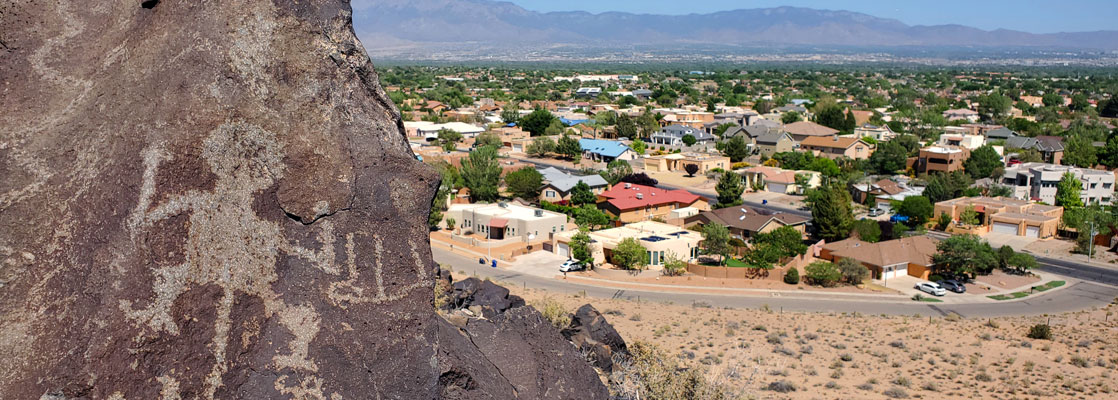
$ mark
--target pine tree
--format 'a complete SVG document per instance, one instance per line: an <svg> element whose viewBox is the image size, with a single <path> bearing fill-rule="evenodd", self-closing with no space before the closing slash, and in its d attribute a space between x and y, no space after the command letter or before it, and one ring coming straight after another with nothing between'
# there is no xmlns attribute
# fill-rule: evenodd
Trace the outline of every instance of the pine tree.
<svg viewBox="0 0 1118 400"><path fill-rule="evenodd" d="M716 190L718 194L718 203L717 207L721 208L739 205L742 203L742 194L745 188L741 177L735 173L730 171L724 171L716 186Z"/></svg>
<svg viewBox="0 0 1118 400"><path fill-rule="evenodd" d="M813 222L818 231L819 236L828 241L838 241L849 237L854 221L851 208L851 196L840 184L832 184L818 190L822 190L813 199L811 206Z"/></svg>

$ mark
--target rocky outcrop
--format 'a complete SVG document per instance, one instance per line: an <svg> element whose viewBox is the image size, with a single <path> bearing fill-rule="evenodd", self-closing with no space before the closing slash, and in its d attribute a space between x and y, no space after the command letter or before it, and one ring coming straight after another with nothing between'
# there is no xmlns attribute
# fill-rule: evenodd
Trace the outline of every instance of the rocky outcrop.
<svg viewBox="0 0 1118 400"><path fill-rule="evenodd" d="M0 3L0 194L0 355L0 399L67 398L142 399L165 398L370 398L429 399L453 394L444 387L508 398L510 388L526 398L600 392L599 387L576 387L581 372L557 371L575 350L553 330L549 331L523 306L484 322L468 322L463 333L450 330L433 311L435 271L427 241L426 218L438 175L412 158L397 111L384 94L373 67L352 31L350 4L341 0L210 1L106 0L91 2L19 0ZM500 377L514 361L549 369L530 376ZM479 353L494 360L489 367L450 362L476 359ZM461 365L456 372L440 369L440 363Z"/></svg>
<svg viewBox="0 0 1118 400"><path fill-rule="evenodd" d="M569 340L584 353L588 354L594 366L608 373L613 371L614 354L623 355L628 355L627 346L623 339L602 314L589 304L585 304L576 311L571 320L570 326L562 331L562 335Z"/></svg>

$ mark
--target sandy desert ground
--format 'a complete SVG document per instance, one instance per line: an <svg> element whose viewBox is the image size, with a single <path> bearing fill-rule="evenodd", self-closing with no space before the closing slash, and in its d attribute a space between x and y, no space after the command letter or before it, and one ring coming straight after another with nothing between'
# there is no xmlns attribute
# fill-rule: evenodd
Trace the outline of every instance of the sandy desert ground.
<svg viewBox="0 0 1118 400"><path fill-rule="evenodd" d="M538 306L545 301L556 301L571 311L588 302L604 314L628 342L641 341L656 343L690 367L705 369L710 379L726 384L741 398L846 399L903 398L926 399L963 398L1002 399L1045 399L1049 398L1118 399L1118 309L1118 303L1101 309L1049 316L982 319L966 319L953 316L933 318L844 314L783 313L769 309L722 309L694 306L565 296L509 285L513 292ZM1033 324L1051 322L1053 340L1028 339L1025 334ZM772 390L791 386L795 391Z"/></svg>

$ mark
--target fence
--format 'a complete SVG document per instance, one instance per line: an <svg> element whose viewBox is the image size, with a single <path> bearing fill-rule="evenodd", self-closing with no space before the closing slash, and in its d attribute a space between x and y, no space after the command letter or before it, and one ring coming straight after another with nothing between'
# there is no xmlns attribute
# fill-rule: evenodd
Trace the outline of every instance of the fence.
<svg viewBox="0 0 1118 400"><path fill-rule="evenodd" d="M805 254L782 259L779 265L770 269L735 267L708 266L688 263L687 272L700 276L719 279L759 279L782 280L785 273L789 268L795 267L801 270L812 262L816 261L825 242L821 241L809 246Z"/></svg>

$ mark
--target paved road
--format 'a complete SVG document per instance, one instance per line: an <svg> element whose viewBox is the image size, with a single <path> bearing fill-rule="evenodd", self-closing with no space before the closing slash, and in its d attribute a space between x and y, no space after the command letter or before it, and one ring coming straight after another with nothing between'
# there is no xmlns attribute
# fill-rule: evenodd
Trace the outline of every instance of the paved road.
<svg viewBox="0 0 1118 400"><path fill-rule="evenodd" d="M774 213L781 212L795 215L811 219L811 212L803 210L751 201L743 201L744 205L758 209L763 209ZM657 187L670 190L685 190L701 196L705 198L712 204L717 203L717 196L716 192L703 191L692 188L664 183L659 183ZM517 160L540 167L552 167L568 173L575 173L580 172L575 169L553 165L526 158L518 158Z"/></svg>
<svg viewBox="0 0 1118 400"><path fill-rule="evenodd" d="M569 294L582 293L594 297L685 304L704 302L716 307L757 308L767 305L775 310L818 312L840 312L870 314L944 316L953 313L968 317L989 317L1052 314L1078 310L1106 304L1118 297L1118 287L1108 286L1088 281L1073 283L1069 286L1045 294L1031 296L1021 301L969 304L899 303L890 301L864 300L818 299L786 296L754 297L735 295L672 293L610 288L583 284L557 279L550 279L503 269L496 269L479 264L476 260L433 247L434 258L437 262L452 265L456 272L499 280L508 285L523 285L552 292Z"/></svg>

